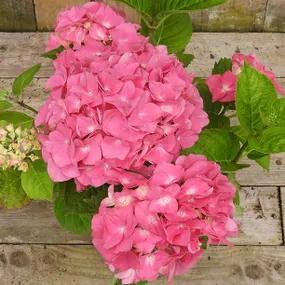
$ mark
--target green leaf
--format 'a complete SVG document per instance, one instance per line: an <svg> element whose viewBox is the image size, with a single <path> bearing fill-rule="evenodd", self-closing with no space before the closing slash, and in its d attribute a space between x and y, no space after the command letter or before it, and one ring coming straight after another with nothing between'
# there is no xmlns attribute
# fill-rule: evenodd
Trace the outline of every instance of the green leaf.
<svg viewBox="0 0 285 285"><path fill-rule="evenodd" d="M16 127L18 127L20 126L24 128L29 128L33 126L33 118L25 114L20 112L10 111L3 111L5 112L0 112L0 120L2 121L6 121L12 124Z"/></svg>
<svg viewBox="0 0 285 285"><path fill-rule="evenodd" d="M183 50L184 50L186 46L189 42L191 38L192 34L192 26L191 17L186 13L181 14L177 15L174 14L166 16L159 26L154 32L151 38L152 42L156 45L166 45L168 49L169 53L178 53Z"/></svg>
<svg viewBox="0 0 285 285"><path fill-rule="evenodd" d="M29 164L29 168L27 172L23 172L21 176L22 186L25 192L31 199L38 200L45 200L52 201L53 195L53 183L50 178L47 172L46 163L42 160L37 160Z"/></svg>
<svg viewBox="0 0 285 285"><path fill-rule="evenodd" d="M269 170L270 166L270 155L268 154L261 153L253 150L247 155L249 159L256 161L260 166L266 170Z"/></svg>
<svg viewBox="0 0 285 285"><path fill-rule="evenodd" d="M250 134L256 134L261 132L264 128L264 123L263 123L259 109L261 105L267 104L276 99L277 94L273 85L271 81L267 77L262 74L258 72L253 68L246 64L243 68L238 80L237 89L236 108L238 117L242 128Z"/></svg>
<svg viewBox="0 0 285 285"><path fill-rule="evenodd" d="M139 12L145 14L151 15L152 13L153 4L153 0L118 0L116 1L122 2L137 10Z"/></svg>
<svg viewBox="0 0 285 285"><path fill-rule="evenodd" d="M227 176L232 183L236 188L236 191L235 196L233 201L236 209L236 216L241 216L243 212L243 208L241 207L240 200L240 189L241 189L240 185L236 179L236 177L235 173L231 173L233 172L229 173L228 172Z"/></svg>
<svg viewBox="0 0 285 285"><path fill-rule="evenodd" d="M240 188L237 188L236 193L234 200L234 204L236 209L236 216L241 216L243 214L244 210L241 206L240 201Z"/></svg>
<svg viewBox="0 0 285 285"><path fill-rule="evenodd" d="M122 284L121 280L114 277L113 282L112 280L112 285L122 285Z"/></svg>
<svg viewBox="0 0 285 285"><path fill-rule="evenodd" d="M255 161L263 168L268 171L270 170L270 165L271 157L270 155L266 155L259 158L256 158Z"/></svg>
<svg viewBox="0 0 285 285"><path fill-rule="evenodd" d="M17 77L13 83L12 90L14 95L18 96L21 95L25 87L30 84L36 74L40 69L41 68L41 64L37 64L26 70Z"/></svg>
<svg viewBox="0 0 285 285"><path fill-rule="evenodd" d="M203 99L204 106L204 110L209 114L214 114L218 115L220 112L222 108L222 104L218 102L213 103L212 100L212 96L204 79L199 78L195 78L195 81L194 81L198 90L200 94Z"/></svg>
<svg viewBox="0 0 285 285"><path fill-rule="evenodd" d="M186 67L190 65L194 58L194 55L192 54L186 54L183 52L180 52L176 53L177 57L179 60L179 61L183 63L184 67Z"/></svg>
<svg viewBox="0 0 285 285"><path fill-rule="evenodd" d="M8 110L9 109L13 107L13 106L10 102L6 100L0 99L0 111Z"/></svg>
<svg viewBox="0 0 285 285"><path fill-rule="evenodd" d="M285 126L285 98L280 98L282 99L276 99L270 102L266 102L266 104L262 105L261 105L259 109L261 118L264 125L271 127L272 126Z"/></svg>
<svg viewBox="0 0 285 285"><path fill-rule="evenodd" d="M49 51L45 53L41 54L41 57L45 58L49 58L54 60L55 59L57 58L57 55L63 51L64 51L64 47L63 46L59 46L59 47Z"/></svg>
<svg viewBox="0 0 285 285"><path fill-rule="evenodd" d="M230 119L227 117L223 115L209 114L209 120L210 122L207 128L214 128L229 129L230 127Z"/></svg>
<svg viewBox="0 0 285 285"><path fill-rule="evenodd" d="M229 58L222 58L217 62L216 62L212 71L212 74L223 74L227 71L231 71L232 69L232 60Z"/></svg>
<svg viewBox="0 0 285 285"><path fill-rule="evenodd" d="M0 98L4 98L8 96L9 96L9 92L5 89L0 89Z"/></svg>
<svg viewBox="0 0 285 285"><path fill-rule="evenodd" d="M202 154L206 156L210 160L215 161L220 163L223 162L232 162L235 158L239 152L240 148L239 142L236 136L228 130L224 129L205 129L201 134L198 142L193 147L186 149L181 152L186 155L191 153L198 154Z"/></svg>
<svg viewBox="0 0 285 285"><path fill-rule="evenodd" d="M20 172L10 169L8 170L0 170L0 207L3 207L9 209L16 208L20 208L27 204L29 201L29 199L23 190L21 185Z"/></svg>
<svg viewBox="0 0 285 285"><path fill-rule="evenodd" d="M167 11L178 10L193 10L204 9L224 3L227 0L169 0L155 0L155 12Z"/></svg>
<svg viewBox="0 0 285 285"><path fill-rule="evenodd" d="M233 162L220 162L221 167L222 171L222 172L226 173L235 172L242 169L250 167L250 165L248 164L240 164Z"/></svg>
<svg viewBox="0 0 285 285"><path fill-rule="evenodd" d="M146 36L146 37L150 35L150 30L146 23L147 22L143 19L145 18L141 18L141 24L140 33L145 36Z"/></svg>
<svg viewBox="0 0 285 285"><path fill-rule="evenodd" d="M240 126L232 126L231 128L231 132L232 132L239 138L241 142L245 143L247 141L248 137L248 133Z"/></svg>
<svg viewBox="0 0 285 285"><path fill-rule="evenodd" d="M60 224L66 229L72 232L79 234L86 234L90 233L91 227L91 219L98 209L101 201L107 196L107 190L104 186L96 189L92 188L86 190L82 192L76 192L75 186L74 182L70 181L69 182L57 184L58 190L57 189L58 195L55 202L54 209L56 217Z"/></svg>
<svg viewBox="0 0 285 285"><path fill-rule="evenodd" d="M285 152L285 126L280 127L279 126L275 127L271 127L264 130L261 135L260 135L256 138L252 138L250 137L249 141L249 145L255 150L265 154L278 153Z"/></svg>
<svg viewBox="0 0 285 285"><path fill-rule="evenodd" d="M194 3L186 8L189 10L195 10L206 9L215 6L219 5L225 2L227 0L202 0L196 1L195 0L191 2L195 2Z"/></svg>

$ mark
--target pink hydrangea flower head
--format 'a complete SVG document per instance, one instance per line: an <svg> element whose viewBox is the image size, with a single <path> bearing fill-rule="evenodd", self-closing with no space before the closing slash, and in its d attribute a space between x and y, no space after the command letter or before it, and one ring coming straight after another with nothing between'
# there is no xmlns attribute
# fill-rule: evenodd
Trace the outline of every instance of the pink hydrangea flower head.
<svg viewBox="0 0 285 285"><path fill-rule="evenodd" d="M212 95L212 101L215 102L217 101L222 102L231 102L235 100L236 82L237 80L236 76L230 71L228 71L223 74L222 75L218 74L210 76L206 81L206 83Z"/></svg>
<svg viewBox="0 0 285 285"><path fill-rule="evenodd" d="M142 280L153 281L163 274L170 281L176 276L184 273L196 264L203 252L201 245L203 238L207 235L209 244L228 244L228 238L236 235L238 231L237 223L233 218L234 210L233 199L235 195L235 189L226 176L222 175L219 167L216 163L208 161L204 156L196 155L178 157L175 164L163 163L156 166L152 175L139 186L131 189L124 187L121 192L115 192L112 185L109 189L109 197L102 201L98 214L93 217L92 224L92 230L93 244L103 257L106 263L118 278L122 279L123 284L131 284Z"/></svg>
<svg viewBox="0 0 285 285"><path fill-rule="evenodd" d="M285 88L284 88L278 83L275 75L273 72L266 68L266 66L253 54L246 55L241 53L237 53L233 55L232 60L232 64L233 64L232 68L234 75L238 75L241 71L242 66L243 68L244 62L246 62L258 71L265 75L268 79L270 79L275 87L278 93L282 95L285 95Z"/></svg>
<svg viewBox="0 0 285 285"><path fill-rule="evenodd" d="M127 22L109 7L101 3L94 2L62 12L59 17L55 33L52 37L58 37L67 44L65 49L54 62L54 73L46 83L50 96L41 108L36 119L36 125L42 128L41 140L50 175L53 180L60 181L75 179L79 191L88 185L99 186L106 183L138 186L148 171L145 164L154 165L175 160L182 148L190 147L198 140L198 136L204 126L208 124L207 114L203 110L202 99L193 83L193 75L186 71L176 57L167 53L166 47L162 46L154 47L147 39L138 33L138 26ZM54 134L60 134L60 139L54 139ZM62 154L61 142L65 142Z"/></svg>

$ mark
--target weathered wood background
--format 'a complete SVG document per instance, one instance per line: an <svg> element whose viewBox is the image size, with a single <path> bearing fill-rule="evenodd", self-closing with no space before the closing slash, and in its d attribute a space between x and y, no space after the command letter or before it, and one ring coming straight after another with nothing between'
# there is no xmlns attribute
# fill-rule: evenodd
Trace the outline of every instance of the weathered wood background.
<svg viewBox="0 0 285 285"><path fill-rule="evenodd" d="M264 31L285 32L285 0L228 0L227 3L205 11L192 13L194 26L194 31L230 31L257 32ZM88 2L88 0L0 0L0 31L34 31L38 30L42 31L51 30L54 25L56 16L59 11L70 6ZM102 0L113 5L116 0ZM124 5L118 5L121 7Z"/></svg>
<svg viewBox="0 0 285 285"><path fill-rule="evenodd" d="M235 247L230 248L222 246L212 247L206 251L200 263L186 275L176 279L174 285L285 285L285 254L284 233L285 203L285 155L273 155L270 172L264 171L251 161L252 167L239 173L238 178L242 185L241 196L244 213L238 218L241 222L241 232L239 237L233 240ZM33 202L23 209L15 210L0 210L0 285L110 285L112 277L99 256L90 244L90 237L73 235L63 230L55 220L51 204L43 202ZM255 52L277 75L281 83L285 84L285 34L277 33L262 34L258 33L196 33L188 48L190 52L195 54L195 60L189 69L204 77L207 76L215 60L223 56L230 56L234 51L239 50L246 53ZM37 108L47 95L44 91L44 86L46 79L52 72L51 64L49 60L38 58L43 51L48 33L0 33L0 87L10 90L13 79L25 68L37 62L43 62L43 67L37 78L25 92L27 103ZM166 280L162 279L152 284L160 285L166 284Z"/></svg>

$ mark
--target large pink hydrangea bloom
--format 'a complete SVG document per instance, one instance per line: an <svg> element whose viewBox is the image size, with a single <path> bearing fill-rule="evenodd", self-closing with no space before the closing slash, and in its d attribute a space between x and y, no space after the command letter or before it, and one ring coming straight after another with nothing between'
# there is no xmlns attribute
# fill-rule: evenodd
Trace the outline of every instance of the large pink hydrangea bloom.
<svg viewBox="0 0 285 285"><path fill-rule="evenodd" d="M285 90L278 82L273 72L267 69L255 55L251 54L247 55L240 53L235 53L232 58L232 71L228 71L222 74L211 75L206 81L207 84L212 95L212 101L215 102L217 101L222 102L231 102L235 100L236 92L236 87L237 77L240 73L243 66L245 62L250 65L258 71L266 76L272 82L275 87L277 92L281 95L285 95Z"/></svg>
<svg viewBox="0 0 285 285"><path fill-rule="evenodd" d="M94 216L92 223L93 244L104 258L109 267L124 284L131 284L142 280L153 281L160 275L166 275L170 282L174 276L184 273L197 262L203 251L201 244L203 237L208 236L208 244L228 244L227 238L236 235L238 230L237 224L233 217L234 210L233 199L235 195L235 188L229 181L227 177L221 174L220 168L216 163L208 161L204 156L196 155L180 156L173 165L166 162L155 167L153 175L137 188L133 189L124 188L121 192L114 192L114 187L110 187L109 197L102 201L98 214Z"/></svg>
<svg viewBox="0 0 285 285"><path fill-rule="evenodd" d="M59 54L54 63L55 74L47 81L47 87L50 92L50 96L40 110L36 120L36 125L42 128L41 140L43 157L47 163L50 176L55 181L66 181L74 178L80 190L89 185L97 187L105 183L114 184L120 183L131 186L139 185L145 173L149 171L145 163L154 165L164 162L170 162L177 158L181 149L192 146L197 140L202 129L209 121L203 109L203 102L196 88L192 83L193 76L186 71L174 55L168 55L166 47L162 46L154 47L147 39L138 33L138 26L127 22L110 8L101 3L94 2L73 8L60 14L55 32L49 40L49 49L62 44L67 49Z"/></svg>

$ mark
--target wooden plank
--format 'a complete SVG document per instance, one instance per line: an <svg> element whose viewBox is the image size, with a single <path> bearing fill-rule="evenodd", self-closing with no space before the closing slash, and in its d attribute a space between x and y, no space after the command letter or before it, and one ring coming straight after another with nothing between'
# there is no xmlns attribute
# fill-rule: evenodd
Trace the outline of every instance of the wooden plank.
<svg viewBox="0 0 285 285"><path fill-rule="evenodd" d="M24 96L25 102L33 107L38 110L45 100L47 98L48 94L45 90L45 84L47 80L46 78L35 78L31 84L25 88L24 92ZM0 90L3 89L7 90L11 95L12 93L12 86L14 79L6 79L0 78ZM26 109L22 109L15 104L14 104L17 109L26 112ZM31 115L35 115L34 114L27 112ZM11 99L15 99L12 96Z"/></svg>
<svg viewBox="0 0 285 285"><path fill-rule="evenodd" d="M193 37L192 41L187 50L195 55L193 63L188 70L196 72L198 76L205 77L209 75L215 61L222 57L228 57L238 50L245 53L256 53L268 67L271 67L278 77L285 77L284 61L285 53L285 34L279 33L268 34L252 33L195 33ZM51 64L49 60L43 59L39 59L39 55L43 52L48 33L16 33L12 34L6 33L0 33L0 77L14 77L24 69L38 62L42 62L43 66L39 74L40 77L48 77L51 73Z"/></svg>
<svg viewBox="0 0 285 285"><path fill-rule="evenodd" d="M0 248L0 273L2 284L8 285L17 284L33 285L37 284L48 285L60 285L64 284L77 285L102 285L111 284L112 280L112 274L103 263L101 258L91 246L87 246L23 245L2 245ZM176 278L173 285L217 285L267 285L271 284L278 285L284 285L285 281L285 247L268 246L266 247L248 247L243 246L234 248L224 247L212 247L207 250L197 266L185 274ZM161 285L167 283L166 279L162 278L155 282L151 282L152 285Z"/></svg>
<svg viewBox="0 0 285 285"><path fill-rule="evenodd" d="M3 1L0 1L0 31L36 31L36 24L33 5L33 0L7 0Z"/></svg>
<svg viewBox="0 0 285 285"><path fill-rule="evenodd" d="M266 15L264 27L264 31L266 31L285 32L285 12L284 14L285 8L285 1L283 0L269 0L268 3L266 11Z"/></svg>
<svg viewBox="0 0 285 285"><path fill-rule="evenodd" d="M263 170L262 168L253 161L244 159L240 161L243 163L249 164L252 166L249 168L238 171L237 178L241 185L257 185L264 186L268 185L285 186L285 156L284 152L279 154L275 154L271 156L271 160L270 171Z"/></svg>
<svg viewBox="0 0 285 285"><path fill-rule="evenodd" d="M48 35L47 33L0 33L0 77L15 77L25 69L37 63L43 63L42 70L41 68L40 76L49 76L51 73L51 61L47 59L40 58L39 56L43 53L45 49L45 45L47 41Z"/></svg>
<svg viewBox="0 0 285 285"><path fill-rule="evenodd" d="M90 236L85 236L72 234L67 231L63 230L56 220L53 210L53 203L34 201L30 203L30 204L23 208L15 210L10 210L0 209L0 243L46 243L51 244L62 243L75 244L84 243L90 244Z"/></svg>
<svg viewBox="0 0 285 285"><path fill-rule="evenodd" d="M230 0L223 4L209 9L196 12L192 15L193 19L193 23L194 31L207 31L218 32L222 31L227 32L231 31L248 32L258 32L263 30L264 18L266 6L266 0L256 0L252 1L246 0Z"/></svg>
<svg viewBox="0 0 285 285"><path fill-rule="evenodd" d="M271 245L278 245L282 244L282 234L281 219L279 205L278 187L243 187L240 192L241 202L241 207L243 208L243 212L241 216L236 218L240 221L240 233L238 237L232 240L233 244L252 245L262 244Z"/></svg>
<svg viewBox="0 0 285 285"><path fill-rule="evenodd" d="M262 61L265 65L273 70L278 77L284 77L285 69L284 70L285 42L285 34L277 34L234 33L198 33L193 35L192 41L187 50L195 56L193 63L190 67L190 70L192 70L200 76L208 76L215 62L222 57L231 57L235 51L239 51L243 53L255 53Z"/></svg>
<svg viewBox="0 0 285 285"><path fill-rule="evenodd" d="M226 3L216 7L205 10L192 13L194 31L214 31L216 32L229 31L258 32L263 31L266 11L266 4L267 0L257 0L253 1L245 0L229 0ZM51 30L54 26L56 16L61 10L89 1L87 0L57 0L51 1L39 0L35 0L35 6L38 30ZM282 13L284 6L283 0L269 0L267 10L268 11L265 24L265 31L276 31L283 32L285 31L284 20L284 13ZM130 21L139 23L139 17L138 13L126 5L115 0L103 0L106 4L110 5L126 16Z"/></svg>
<svg viewBox="0 0 285 285"><path fill-rule="evenodd" d="M55 219L51 203L37 202L32 202L27 206L18 210L8 210L0 209L0 243L30 243L67 244L90 243L90 237L73 235L64 230L60 227ZM247 187L242 189L241 194L241 204L244 209L243 214L237 218L241 224L239 237L231 240L234 244L247 245L278 245L282 243L282 239L279 204L277 187Z"/></svg>
<svg viewBox="0 0 285 285"><path fill-rule="evenodd" d="M43 31L52 30L55 25L57 14L61 11L76 5L79 5L90 1L86 0L54 0L50 1L42 0L34 0L35 8L37 23L38 30Z"/></svg>

